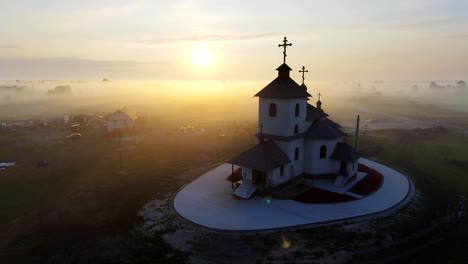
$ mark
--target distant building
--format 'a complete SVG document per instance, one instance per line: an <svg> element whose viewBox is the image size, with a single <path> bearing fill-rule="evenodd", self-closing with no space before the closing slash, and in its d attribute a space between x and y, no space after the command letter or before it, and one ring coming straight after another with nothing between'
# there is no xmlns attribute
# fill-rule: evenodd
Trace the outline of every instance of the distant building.
<svg viewBox="0 0 468 264"><path fill-rule="evenodd" d="M106 125L107 132L123 131L130 132L134 130L137 117L136 115L132 113L124 106L121 107L121 108L116 111L107 118Z"/></svg>
<svg viewBox="0 0 468 264"><path fill-rule="evenodd" d="M53 89L47 91L47 94L50 95L68 95L72 93L71 87L68 85L65 85L61 86L57 86Z"/></svg>
<svg viewBox="0 0 468 264"><path fill-rule="evenodd" d="M83 125L81 126L85 126L92 122L95 118L96 117L92 114L75 114L69 116L71 120L71 122L75 124L77 123Z"/></svg>
<svg viewBox="0 0 468 264"><path fill-rule="evenodd" d="M465 81L461 80L457 82L457 87L460 88L465 88L466 86L466 85Z"/></svg>
<svg viewBox="0 0 468 264"><path fill-rule="evenodd" d="M429 88L437 90L437 89L441 89L445 87L443 86L438 84L437 82L433 81L431 82L430 83Z"/></svg>

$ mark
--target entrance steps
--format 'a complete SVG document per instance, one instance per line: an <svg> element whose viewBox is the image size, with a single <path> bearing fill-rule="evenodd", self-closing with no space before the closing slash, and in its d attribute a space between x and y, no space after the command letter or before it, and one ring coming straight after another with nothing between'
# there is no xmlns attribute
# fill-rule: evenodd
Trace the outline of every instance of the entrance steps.
<svg viewBox="0 0 468 264"><path fill-rule="evenodd" d="M235 191L234 189L233 195L237 196L237 197L245 199L249 199L252 196L256 189L254 186L249 183L242 183Z"/></svg>

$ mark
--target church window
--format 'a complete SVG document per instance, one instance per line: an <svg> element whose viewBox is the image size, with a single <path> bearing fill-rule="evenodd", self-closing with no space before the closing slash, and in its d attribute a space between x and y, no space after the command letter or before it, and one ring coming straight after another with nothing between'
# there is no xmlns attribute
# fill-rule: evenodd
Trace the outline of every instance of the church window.
<svg viewBox="0 0 468 264"><path fill-rule="evenodd" d="M297 103L295 106L295 117L298 117L300 112L300 105Z"/></svg>
<svg viewBox="0 0 468 264"><path fill-rule="evenodd" d="M294 134L298 134L299 133L299 129L298 125L295 125L294 130Z"/></svg>
<svg viewBox="0 0 468 264"><path fill-rule="evenodd" d="M277 113L277 108L276 104L272 103L269 106L269 116L272 117L276 117Z"/></svg>
<svg viewBox="0 0 468 264"><path fill-rule="evenodd" d="M326 151L327 153L327 149L325 145L322 145L320 148L320 159L325 159L327 154Z"/></svg>
<svg viewBox="0 0 468 264"><path fill-rule="evenodd" d="M299 148L296 148L295 151L295 160L299 160Z"/></svg>
<svg viewBox="0 0 468 264"><path fill-rule="evenodd" d="M281 166L280 169L280 176L283 176L284 174L284 166Z"/></svg>

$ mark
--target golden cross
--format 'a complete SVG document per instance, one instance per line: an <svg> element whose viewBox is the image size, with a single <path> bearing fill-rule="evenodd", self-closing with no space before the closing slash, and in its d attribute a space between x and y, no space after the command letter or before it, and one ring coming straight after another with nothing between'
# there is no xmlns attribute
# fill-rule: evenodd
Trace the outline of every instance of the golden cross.
<svg viewBox="0 0 468 264"><path fill-rule="evenodd" d="M304 77L306 72L308 72L308 70L305 70L305 66L304 66L301 68L303 69L298 72L302 73L302 84L304 84L305 77Z"/></svg>
<svg viewBox="0 0 468 264"><path fill-rule="evenodd" d="M283 62L284 64L286 60L286 50L287 46L292 46L292 43L287 44L289 43L287 43L288 41L286 37L284 37L283 44L280 44L277 46L282 47L284 48L283 53L284 57Z"/></svg>

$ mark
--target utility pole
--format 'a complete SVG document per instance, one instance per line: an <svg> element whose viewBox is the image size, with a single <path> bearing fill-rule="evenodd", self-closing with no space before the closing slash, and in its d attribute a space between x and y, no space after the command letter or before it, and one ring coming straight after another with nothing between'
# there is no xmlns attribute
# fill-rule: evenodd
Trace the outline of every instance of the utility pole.
<svg viewBox="0 0 468 264"><path fill-rule="evenodd" d="M119 141L118 139L119 147L119 162L120 168L119 172L122 173L123 173L123 163L122 165L123 161L122 156L121 139L121 130L120 128L118 129L119 133L118 137Z"/></svg>
<svg viewBox="0 0 468 264"><path fill-rule="evenodd" d="M355 147L354 145L356 152L358 149L358 142L359 132L360 120L360 116L358 113L356 121L356 127L355 142Z"/></svg>

